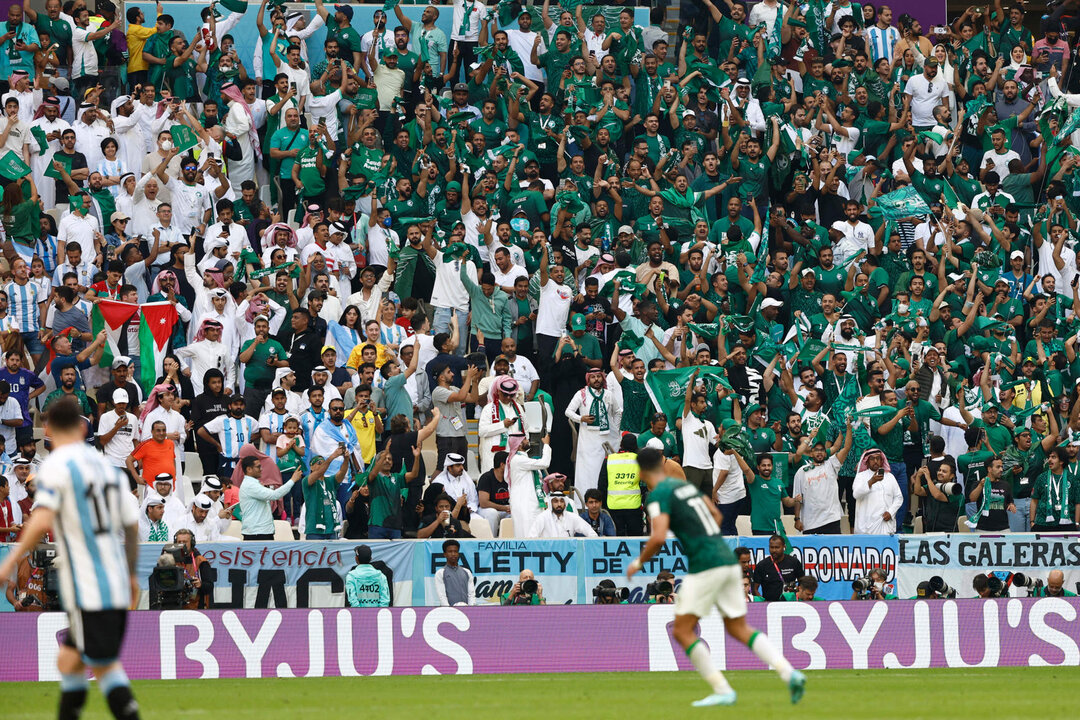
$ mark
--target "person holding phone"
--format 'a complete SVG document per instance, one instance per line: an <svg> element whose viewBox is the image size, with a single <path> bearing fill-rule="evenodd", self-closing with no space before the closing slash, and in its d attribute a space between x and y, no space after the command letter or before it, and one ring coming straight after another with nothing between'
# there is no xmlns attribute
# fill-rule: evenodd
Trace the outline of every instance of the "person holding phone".
<svg viewBox="0 0 1080 720"><path fill-rule="evenodd" d="M875 447L865 451L861 457L853 484L853 492L856 502L855 526L853 530L855 534L894 534L896 530L896 514L903 504L903 497L896 479L883 452Z"/></svg>

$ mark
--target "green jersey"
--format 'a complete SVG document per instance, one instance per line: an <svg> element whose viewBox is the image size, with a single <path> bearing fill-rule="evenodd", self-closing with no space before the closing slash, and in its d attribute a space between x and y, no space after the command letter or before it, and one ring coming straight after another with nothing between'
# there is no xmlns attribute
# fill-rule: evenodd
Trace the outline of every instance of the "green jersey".
<svg viewBox="0 0 1080 720"><path fill-rule="evenodd" d="M670 528L680 542L688 561L689 572L698 573L720 566L737 565L738 561L733 552L721 534L720 528L708 506L709 500L694 486L682 480L667 478L656 486L648 495L648 510L651 518L666 513L670 518Z"/></svg>

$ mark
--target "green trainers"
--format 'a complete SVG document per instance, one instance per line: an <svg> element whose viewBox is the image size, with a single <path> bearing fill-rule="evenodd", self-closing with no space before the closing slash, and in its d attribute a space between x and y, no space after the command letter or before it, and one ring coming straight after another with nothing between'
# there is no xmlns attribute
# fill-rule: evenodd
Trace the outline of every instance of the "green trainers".
<svg viewBox="0 0 1080 720"><path fill-rule="evenodd" d="M806 676L801 672L797 670L793 670L792 674L788 682L788 686L792 704L797 704L802 698L805 692Z"/></svg>

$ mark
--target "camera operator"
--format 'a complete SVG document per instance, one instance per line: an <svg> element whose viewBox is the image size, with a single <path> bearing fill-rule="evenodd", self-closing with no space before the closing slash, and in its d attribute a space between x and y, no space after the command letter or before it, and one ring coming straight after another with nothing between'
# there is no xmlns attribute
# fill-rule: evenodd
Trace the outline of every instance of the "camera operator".
<svg viewBox="0 0 1080 720"><path fill-rule="evenodd" d="M923 520L923 532L954 532L957 527L957 522L963 511L963 486L957 482L953 466L946 462L938 462L936 466L936 475L932 475L930 464L925 464L917 470L913 478L914 494L924 499L920 504Z"/></svg>
<svg viewBox="0 0 1080 720"><path fill-rule="evenodd" d="M518 582L506 593L500 597L501 605L542 605L547 603L542 593L542 585L535 580L534 574L529 568L521 571Z"/></svg>
<svg viewBox="0 0 1080 720"><path fill-rule="evenodd" d="M169 545L165 545L149 578L148 585L149 609L154 610L175 610L185 608L196 595L196 591L182 566L178 566L177 560Z"/></svg>
<svg viewBox="0 0 1080 720"><path fill-rule="evenodd" d="M996 575L990 574L978 574L973 579L972 584L978 598L987 599L1003 597L1005 591L1004 584Z"/></svg>
<svg viewBox="0 0 1080 720"><path fill-rule="evenodd" d="M671 571L662 570L658 574L655 582L646 586L647 604L670 604L674 603L676 598L675 585L675 576Z"/></svg>
<svg viewBox="0 0 1080 720"><path fill-rule="evenodd" d="M594 604L628 604L629 591L628 588L618 588L613 581L609 579L603 579L593 590Z"/></svg>
<svg viewBox="0 0 1080 720"><path fill-rule="evenodd" d="M1045 586L1035 588L1032 594L1033 597L1077 597L1076 593L1065 590L1063 586L1065 580L1064 573L1060 570L1053 570L1048 574ZM20 579L21 577L21 567L20 569Z"/></svg>
<svg viewBox="0 0 1080 720"><path fill-rule="evenodd" d="M872 568L865 577L852 582L853 589L851 600L896 600L897 596L891 593L892 586L887 583L887 574L882 568Z"/></svg>
<svg viewBox="0 0 1080 720"><path fill-rule="evenodd" d="M822 601L823 599L815 595L818 588L818 583L817 579L809 575L804 575L798 579L797 585L793 591L784 592L781 599L785 601Z"/></svg>
<svg viewBox="0 0 1080 720"><path fill-rule="evenodd" d="M7 585L6 592L7 599L14 607L15 611L43 612L48 604L44 586L47 569L35 565L31 560L32 554L28 552L19 560L17 572L17 582Z"/></svg>
<svg viewBox="0 0 1080 720"><path fill-rule="evenodd" d="M185 605L185 609L207 609L211 608L213 586L203 581L203 572L211 567L196 548L195 537L191 530L185 528L179 530L174 534L173 543L184 546L183 561L176 566L183 569L186 578L195 591L195 596Z"/></svg>
<svg viewBox="0 0 1080 720"><path fill-rule="evenodd" d="M754 570L753 581L757 586L762 597L768 601L780 600L786 585L795 582L804 575L803 565L798 559L785 553L785 543L783 538L777 534L770 536L769 545L769 557L757 563Z"/></svg>

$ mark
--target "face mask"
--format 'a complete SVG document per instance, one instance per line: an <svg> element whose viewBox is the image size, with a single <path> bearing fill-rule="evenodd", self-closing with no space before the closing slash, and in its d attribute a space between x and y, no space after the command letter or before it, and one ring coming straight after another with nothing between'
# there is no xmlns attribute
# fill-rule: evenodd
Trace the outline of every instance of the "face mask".
<svg viewBox="0 0 1080 720"><path fill-rule="evenodd" d="M161 150L167 152L172 149L173 145L170 140L164 140L160 146Z"/></svg>
<svg viewBox="0 0 1080 720"><path fill-rule="evenodd" d="M388 228L391 227L392 223L392 218L388 217L382 221L383 226Z"/></svg>
<svg viewBox="0 0 1080 720"><path fill-rule="evenodd" d="M905 313L909 310L909 305L904 303L899 303L897 306L897 312L901 314Z"/></svg>
<svg viewBox="0 0 1080 720"><path fill-rule="evenodd" d="M527 218L513 218L510 222L511 227L516 231L521 232L528 231L529 227L529 222Z"/></svg>

